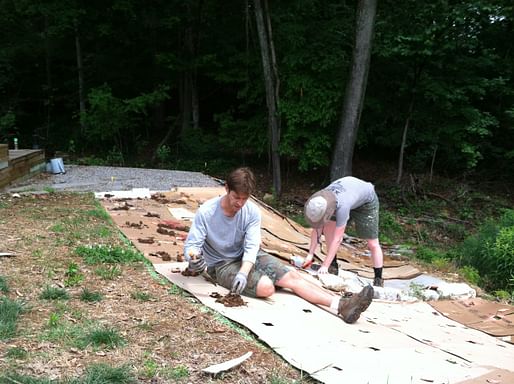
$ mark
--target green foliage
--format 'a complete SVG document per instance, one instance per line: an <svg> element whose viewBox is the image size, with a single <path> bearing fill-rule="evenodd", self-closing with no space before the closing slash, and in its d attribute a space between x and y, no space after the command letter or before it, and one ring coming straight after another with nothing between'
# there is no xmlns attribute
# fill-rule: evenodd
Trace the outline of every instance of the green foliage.
<svg viewBox="0 0 514 384"><path fill-rule="evenodd" d="M10 110L9 110L3 114L0 115L0 142L2 142L5 140L2 140L7 134L10 131L15 127L16 121L16 116L14 112Z"/></svg>
<svg viewBox="0 0 514 384"><path fill-rule="evenodd" d="M56 287L48 286L46 286L39 296L40 299L47 300L65 300L69 299L69 295L67 291L65 289Z"/></svg>
<svg viewBox="0 0 514 384"><path fill-rule="evenodd" d="M41 378L28 376L15 373L8 373L0 375L0 384L11 384L15 383L26 384L56 384L56 381L46 378Z"/></svg>
<svg viewBox="0 0 514 384"><path fill-rule="evenodd" d="M67 270L65 273L65 277L64 284L67 288L68 287L74 286L79 284L83 281L84 277L84 276L80 271L79 266L75 263L72 262L68 264Z"/></svg>
<svg viewBox="0 0 514 384"><path fill-rule="evenodd" d="M103 297L102 297L101 293L92 291L86 288L83 288L80 295L80 300L84 301L85 302L91 302L89 303L97 302L101 301Z"/></svg>
<svg viewBox="0 0 514 384"><path fill-rule="evenodd" d="M98 245L78 246L74 251L76 255L83 257L85 262L89 264L112 263L110 264L123 263L130 263L144 260L144 256L136 250L123 248L116 246L97 244Z"/></svg>
<svg viewBox="0 0 514 384"><path fill-rule="evenodd" d="M96 327L85 332L78 338L76 344L79 348L84 349L91 345L94 348L98 348L113 349L117 347L125 344L125 340L116 329L112 328L104 327Z"/></svg>
<svg viewBox="0 0 514 384"><path fill-rule="evenodd" d="M28 353L24 348L20 347L10 347L6 352L6 357L9 359L16 359L21 360L25 359L28 355Z"/></svg>
<svg viewBox="0 0 514 384"><path fill-rule="evenodd" d="M387 243L392 244L396 242L399 237L403 234L403 228L396 218L394 214L383 209L380 213L379 226L379 235L381 243Z"/></svg>
<svg viewBox="0 0 514 384"><path fill-rule="evenodd" d="M170 379L177 381L179 381L186 378L190 375L188 367L184 365L180 364L170 369L165 372L165 376Z"/></svg>
<svg viewBox="0 0 514 384"><path fill-rule="evenodd" d="M146 292L136 291L131 293L131 297L136 300L138 301L145 302L152 300L153 298L150 294Z"/></svg>
<svg viewBox="0 0 514 384"><path fill-rule="evenodd" d="M6 297L0 297L0 340L6 340L15 335L17 324L18 319L20 315L23 311L23 307L21 303L12 300Z"/></svg>
<svg viewBox="0 0 514 384"><path fill-rule="evenodd" d="M9 293L10 289L6 278L5 277L0 275L0 292L5 294Z"/></svg>
<svg viewBox="0 0 514 384"><path fill-rule="evenodd" d="M103 363L101 364L95 364L88 367L84 375L78 379L71 380L69 384L136 384L138 381L134 374L129 366L113 367Z"/></svg>
<svg viewBox="0 0 514 384"><path fill-rule="evenodd" d="M122 272L120 268L116 265L112 266L106 267L103 266L99 267L94 270L94 273L103 279L108 280L113 280L118 277L121 276Z"/></svg>
<svg viewBox="0 0 514 384"><path fill-rule="evenodd" d="M431 263L437 260L444 259L446 255L446 254L438 250L424 246L421 246L416 249L415 255L417 259L427 262Z"/></svg>
<svg viewBox="0 0 514 384"><path fill-rule="evenodd" d="M459 257L458 261L460 265L474 267L479 273L486 289L495 289L514 288L514 210L507 210L503 215L498 222L490 220L483 224L475 235L468 237L462 244L459 250Z"/></svg>
<svg viewBox="0 0 514 384"><path fill-rule="evenodd" d="M458 270L460 276L461 276L469 283L477 286L480 285L481 281L480 275L477 269L471 266L464 266Z"/></svg>

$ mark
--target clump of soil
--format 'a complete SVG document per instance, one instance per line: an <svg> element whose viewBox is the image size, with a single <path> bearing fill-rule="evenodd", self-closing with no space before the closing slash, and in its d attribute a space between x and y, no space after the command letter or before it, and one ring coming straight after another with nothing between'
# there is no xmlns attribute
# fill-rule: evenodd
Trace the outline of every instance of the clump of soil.
<svg viewBox="0 0 514 384"><path fill-rule="evenodd" d="M247 303L243 301L243 300L240 295L232 293L228 293L228 294L224 296L218 293L218 292L214 292L210 294L210 297L216 298L216 302L218 303L222 303L224 306L229 307L233 307L246 306Z"/></svg>

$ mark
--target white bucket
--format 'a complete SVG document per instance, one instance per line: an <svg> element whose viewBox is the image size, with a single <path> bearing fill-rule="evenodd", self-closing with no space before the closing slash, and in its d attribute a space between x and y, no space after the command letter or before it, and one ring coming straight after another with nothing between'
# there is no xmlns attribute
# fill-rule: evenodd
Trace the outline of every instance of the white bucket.
<svg viewBox="0 0 514 384"><path fill-rule="evenodd" d="M64 165L63 163L63 159L61 158L55 158L50 160L51 171L54 175L55 174L65 173Z"/></svg>

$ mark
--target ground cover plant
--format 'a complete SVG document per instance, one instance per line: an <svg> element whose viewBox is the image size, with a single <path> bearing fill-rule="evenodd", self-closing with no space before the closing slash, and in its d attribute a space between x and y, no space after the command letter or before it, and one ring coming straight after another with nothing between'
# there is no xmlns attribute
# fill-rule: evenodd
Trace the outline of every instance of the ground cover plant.
<svg viewBox="0 0 514 384"><path fill-rule="evenodd" d="M127 243L91 194L44 193L23 195L19 198L0 194L0 249L14 253L13 257L0 257L0 383L145 383L232 383L271 382L279 377L281 383L307 383L300 372L293 368L267 347L259 343L246 331L217 314L207 310L184 292L156 275L138 252ZM241 356L242 352L253 351L252 358L239 367L216 378L203 374L201 368Z"/></svg>

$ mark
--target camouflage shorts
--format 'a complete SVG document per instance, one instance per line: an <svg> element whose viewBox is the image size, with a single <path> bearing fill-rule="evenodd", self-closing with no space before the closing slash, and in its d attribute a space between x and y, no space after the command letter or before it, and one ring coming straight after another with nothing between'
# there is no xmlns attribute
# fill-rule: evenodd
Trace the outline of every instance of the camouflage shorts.
<svg viewBox="0 0 514 384"><path fill-rule="evenodd" d="M259 251L255 264L248 276L247 285L242 294L251 297L256 297L257 284L263 276L268 276L274 284L282 278L286 273L290 271L289 267L270 255L263 251ZM208 267L208 273L215 278L217 282L225 288L230 289L235 276L239 272L241 265L241 260L232 261L216 267Z"/></svg>
<svg viewBox="0 0 514 384"><path fill-rule="evenodd" d="M363 239L374 239L378 238L379 218L379 202L378 198L375 193L374 199L370 202L363 205L355 209L350 211L350 220L354 222L356 231L358 236Z"/></svg>

